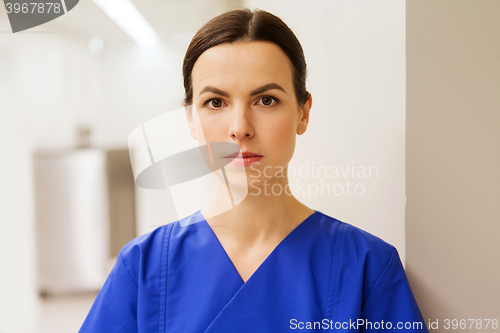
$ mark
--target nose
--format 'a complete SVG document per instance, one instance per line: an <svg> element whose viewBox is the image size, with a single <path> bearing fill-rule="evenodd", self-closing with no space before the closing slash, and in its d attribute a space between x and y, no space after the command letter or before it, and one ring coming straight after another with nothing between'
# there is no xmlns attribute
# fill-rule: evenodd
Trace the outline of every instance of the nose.
<svg viewBox="0 0 500 333"><path fill-rule="evenodd" d="M247 110L247 108L242 106L243 107L236 107L232 110L231 115L232 117L229 132L230 137L234 140L240 140L249 139L254 136L254 129L252 125L251 120L250 110Z"/></svg>

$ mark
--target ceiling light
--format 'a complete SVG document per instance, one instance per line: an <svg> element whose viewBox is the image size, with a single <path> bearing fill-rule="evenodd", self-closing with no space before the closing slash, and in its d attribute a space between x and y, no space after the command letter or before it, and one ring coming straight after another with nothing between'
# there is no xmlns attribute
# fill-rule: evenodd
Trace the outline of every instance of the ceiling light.
<svg viewBox="0 0 500 333"><path fill-rule="evenodd" d="M145 47L151 47L158 43L158 36L154 30L130 0L93 0L108 16L138 44Z"/></svg>

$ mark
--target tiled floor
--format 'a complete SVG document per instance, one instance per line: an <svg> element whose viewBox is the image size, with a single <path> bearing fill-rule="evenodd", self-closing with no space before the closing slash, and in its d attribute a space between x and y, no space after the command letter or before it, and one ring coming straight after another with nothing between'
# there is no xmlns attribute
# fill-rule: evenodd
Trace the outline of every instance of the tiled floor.
<svg viewBox="0 0 500 333"><path fill-rule="evenodd" d="M81 326L94 301L97 294L89 293L90 294L67 296L54 296L46 298L40 300L40 322L39 333L77 333Z"/></svg>

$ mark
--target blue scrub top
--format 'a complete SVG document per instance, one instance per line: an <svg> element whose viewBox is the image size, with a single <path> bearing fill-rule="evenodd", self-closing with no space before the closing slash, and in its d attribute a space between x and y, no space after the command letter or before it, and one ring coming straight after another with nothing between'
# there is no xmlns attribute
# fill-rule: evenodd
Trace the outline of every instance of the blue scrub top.
<svg viewBox="0 0 500 333"><path fill-rule="evenodd" d="M378 332L383 331L428 332L412 292L396 249L382 240L358 228L316 211L288 234L245 283L241 278L210 226L199 211L183 220L165 225L128 243L121 251L109 276L100 291L81 329L80 333L120 333L145 332L213 333L230 332L247 333L308 332Z"/></svg>

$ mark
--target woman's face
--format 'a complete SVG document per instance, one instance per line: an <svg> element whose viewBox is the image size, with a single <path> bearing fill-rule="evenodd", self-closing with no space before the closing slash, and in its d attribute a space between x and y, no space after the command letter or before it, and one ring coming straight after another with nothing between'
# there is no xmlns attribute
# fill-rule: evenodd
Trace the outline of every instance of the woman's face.
<svg viewBox="0 0 500 333"><path fill-rule="evenodd" d="M274 43L257 41L259 42L241 42L220 44L205 51L197 60L192 70L193 98L193 111L195 108L198 119L193 122L192 115L188 117L192 136L197 139L200 145L209 142L231 142L237 144L242 152L252 152L263 157L249 166L247 159L245 166L248 182L253 181L252 186L260 184L265 180L269 183L275 183L276 173L289 164L294 152L297 134L302 135L307 128L311 99L302 106L298 106L294 88L291 64L284 52ZM199 125L203 128L203 133L200 132Z"/></svg>

